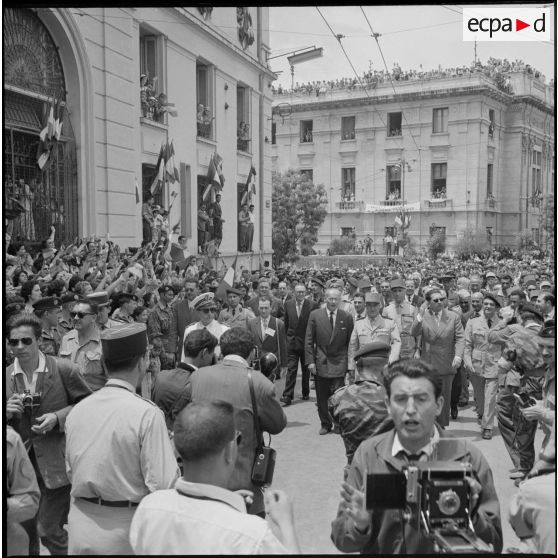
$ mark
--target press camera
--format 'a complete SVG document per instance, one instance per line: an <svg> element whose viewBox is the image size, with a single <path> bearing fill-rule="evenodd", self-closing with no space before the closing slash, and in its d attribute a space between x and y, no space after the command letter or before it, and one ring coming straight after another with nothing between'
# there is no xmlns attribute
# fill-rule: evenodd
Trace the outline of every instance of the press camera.
<svg viewBox="0 0 558 558"><path fill-rule="evenodd" d="M432 538L435 551L439 553L486 553L493 552L493 548L475 535L471 519L470 487L467 478L472 476L472 468L469 463L438 461L418 462L408 467L402 473L375 473L366 475L365 493L367 510L375 510L402 509L404 519Z"/></svg>

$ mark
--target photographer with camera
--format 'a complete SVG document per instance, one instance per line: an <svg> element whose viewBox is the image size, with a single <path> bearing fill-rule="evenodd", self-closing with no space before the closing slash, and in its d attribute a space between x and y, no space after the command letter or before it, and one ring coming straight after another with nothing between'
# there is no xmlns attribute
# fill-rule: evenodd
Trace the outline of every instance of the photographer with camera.
<svg viewBox="0 0 558 558"><path fill-rule="evenodd" d="M223 401L203 401L188 405L178 416L174 426L174 443L182 459L184 473L171 490L160 490L144 498L136 511L130 530L131 545L136 554L166 555L173 554L276 554L301 553L296 534L292 503L286 494L280 491L268 489L265 495L266 520L246 513L246 504L253 498L249 490L230 490L229 480L234 471L242 436L235 418L235 409L230 403Z"/></svg>
<svg viewBox="0 0 558 558"><path fill-rule="evenodd" d="M250 367L255 350L255 341L252 334L244 328L236 327L224 332L220 339L221 352L224 358L219 363L193 372L185 389L184 396L187 404L207 401L226 400L234 406L237 429L242 433L242 440L238 448L238 458L228 486L230 490L246 489L254 492L253 501L249 508L249 514L264 515L264 501L262 489L253 483L252 472L256 451L262 441L258 440L254 425L254 416L248 377L251 373L257 407L257 418L261 430L273 434L279 434L286 426L287 418L276 397L274 384L261 373L253 371Z"/></svg>
<svg viewBox="0 0 558 558"><path fill-rule="evenodd" d="M374 499L375 494L366 494L365 483L369 473L401 473L411 466L427 466L430 461L445 462L448 468L459 466L472 468L472 475L466 477L468 499L465 509L474 529L474 535L486 544L492 544L496 554L502 550L502 534L499 505L490 468L486 460L477 448L466 440L456 439L435 424L444 404L440 379L424 361L407 359L389 366L385 382L389 413L394 423L394 429L366 440L356 450L347 480L342 486L340 503L336 519L332 523L332 539L336 547L343 552L359 552L369 554L422 553L427 554L434 552L434 544L431 538L416 522L404 522L404 514L382 509L367 509L366 502ZM416 516L422 510L413 505L412 510Z"/></svg>
<svg viewBox="0 0 558 558"><path fill-rule="evenodd" d="M67 533L62 527L66 523L70 501L70 483L67 476L64 460L65 433L65 421L74 404L91 393L77 366L67 361L43 354L39 348L42 329L41 321L34 314L20 313L11 317L7 323L8 341L15 357L15 362L6 369L6 419L21 436L36 474L41 494L38 515L23 524L29 536L29 555L39 555L39 535L43 545L54 555L67 554Z"/></svg>

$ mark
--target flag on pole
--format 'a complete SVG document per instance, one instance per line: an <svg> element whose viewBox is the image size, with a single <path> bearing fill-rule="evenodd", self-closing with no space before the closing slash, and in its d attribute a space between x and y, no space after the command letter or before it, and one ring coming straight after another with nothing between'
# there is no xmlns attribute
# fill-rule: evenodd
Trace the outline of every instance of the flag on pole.
<svg viewBox="0 0 558 558"><path fill-rule="evenodd" d="M237 255L235 258L231 266L227 269L225 274L219 285L216 290L215 295L216 297L222 299L220 300L226 301L226 294L227 288L232 288L234 284L235 274L236 276Z"/></svg>
<svg viewBox="0 0 558 558"><path fill-rule="evenodd" d="M50 160L50 155L55 144L60 138L62 125L61 123L59 114L60 110L56 100L52 99L46 115L45 113L46 122L44 127L39 134L40 139L37 152L37 163L41 171L46 168Z"/></svg>
<svg viewBox="0 0 558 558"><path fill-rule="evenodd" d="M216 151L211 157L208 167L207 182L208 182L203 194L202 198L205 203L211 197L211 203L215 203L216 195L224 186L225 180L222 170L222 165L223 159Z"/></svg>
<svg viewBox="0 0 558 558"><path fill-rule="evenodd" d="M253 165L251 165L246 184L245 190L241 199L241 205L247 204L252 202L252 198L256 193L256 187L255 182L251 179L256 176L256 171Z"/></svg>
<svg viewBox="0 0 558 558"><path fill-rule="evenodd" d="M165 156L165 145L166 144L162 143L156 166L156 174L150 188L150 191L153 196L155 196L162 186L164 179L164 170L166 165Z"/></svg>
<svg viewBox="0 0 558 558"><path fill-rule="evenodd" d="M167 143L165 147L166 151L165 166L165 173L166 179L173 183L179 181L179 174L178 170L175 165L174 159L175 151L174 153L173 141L171 140L170 146L167 141Z"/></svg>

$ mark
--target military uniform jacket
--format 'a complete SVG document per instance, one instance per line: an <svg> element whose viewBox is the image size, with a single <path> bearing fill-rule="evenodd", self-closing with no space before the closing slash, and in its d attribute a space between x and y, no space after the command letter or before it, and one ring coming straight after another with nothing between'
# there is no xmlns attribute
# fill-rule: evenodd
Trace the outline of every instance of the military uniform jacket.
<svg viewBox="0 0 558 558"><path fill-rule="evenodd" d="M353 320L350 314L338 309L334 326L332 330L327 309L320 308L311 312L307 326L305 338L305 361L306 365L315 364L317 376L329 378L342 377L346 374L348 362L348 347L353 329Z"/></svg>
<svg viewBox="0 0 558 558"><path fill-rule="evenodd" d="M178 344L183 338L185 329L190 325L199 321L200 317L197 311L190 307L190 301L186 299L175 303L173 307L173 324L172 331L176 330L177 342Z"/></svg>
<svg viewBox="0 0 558 558"><path fill-rule="evenodd" d="M397 324L401 339L401 345L400 358L413 358L417 345L417 341L415 337L411 335L411 329L414 319L418 312L417 308L405 301L398 305L393 301L383 310L383 316L392 320Z"/></svg>
<svg viewBox="0 0 558 558"><path fill-rule="evenodd" d="M463 360L468 369L473 369L474 373L486 378L498 378L498 361L502 353L502 346L488 341L488 334L490 330L485 318L482 314L480 317L470 319L465 329L465 346ZM492 319L494 326L500 319L495 315Z"/></svg>
<svg viewBox="0 0 558 558"><path fill-rule="evenodd" d="M169 306L163 306L159 302L152 310L149 316L147 324L147 332L149 340L155 334L162 334L161 338L165 352L170 353L176 353L178 340L177 337L176 323L173 309Z"/></svg>
<svg viewBox="0 0 558 558"><path fill-rule="evenodd" d="M393 428L393 422L389 416L385 400L386 396L385 387L379 382L372 380L357 381L353 384L339 388L329 399L328 408L334 423L338 425L345 445L347 459L351 460L354 453L360 444L364 440Z"/></svg>
<svg viewBox="0 0 558 558"><path fill-rule="evenodd" d="M241 327L248 330L248 321L256 317L250 308L243 308L240 304L234 309L223 309L219 314L218 321L230 328L235 327Z"/></svg>
<svg viewBox="0 0 558 558"><path fill-rule="evenodd" d="M390 362L394 362L399 359L401 346L401 338L396 323L392 320L381 316L377 316L372 323L368 317L356 322L350 340L348 353L349 361L349 369L355 370L354 355L359 349L365 345L377 341L381 341L391 345Z"/></svg>
<svg viewBox="0 0 558 558"><path fill-rule="evenodd" d="M134 323L134 319L131 316L124 314L120 308L118 308L113 312L112 316L112 320L119 322L122 324L127 323Z"/></svg>
<svg viewBox="0 0 558 558"><path fill-rule="evenodd" d="M41 338L39 342L39 347L40 351L44 354L48 354L52 356L57 356L59 351L61 339L58 329L55 327L48 330L42 329L42 333Z"/></svg>
<svg viewBox="0 0 558 558"><path fill-rule="evenodd" d="M23 412L21 419L13 418L8 421L21 436L27 448L33 447L39 470L47 488L52 489L69 484L64 462L65 442L65 426L66 418L72 409L74 404L91 394L90 389L81 375L78 367L70 362L46 355L46 369L41 392L41 402L33 416L40 416L46 413L54 413L58 419L58 425L44 435L37 435L31 429L33 418ZM13 376L14 366L10 365L6 371L6 402L13 394L18 392L17 385Z"/></svg>

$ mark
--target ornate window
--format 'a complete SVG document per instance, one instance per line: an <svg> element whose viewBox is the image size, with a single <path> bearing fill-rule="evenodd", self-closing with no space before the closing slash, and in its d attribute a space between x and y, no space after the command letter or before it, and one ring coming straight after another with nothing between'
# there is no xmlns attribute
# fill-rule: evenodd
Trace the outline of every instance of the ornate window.
<svg viewBox="0 0 558 558"><path fill-rule="evenodd" d="M43 23L32 10L5 8L4 13L3 31L4 65L4 105L5 109L3 151L4 177L4 203L9 207L18 207L21 211L7 224L12 236L12 242L38 242L49 237L52 226L56 232L55 243L66 242L78 235L78 215L77 168L74 135L65 105L66 93L64 73L56 45ZM39 135L44 128L50 130L46 142L42 142ZM49 153L46 161L42 159L39 168L39 155ZM49 118L53 106L53 116Z"/></svg>

